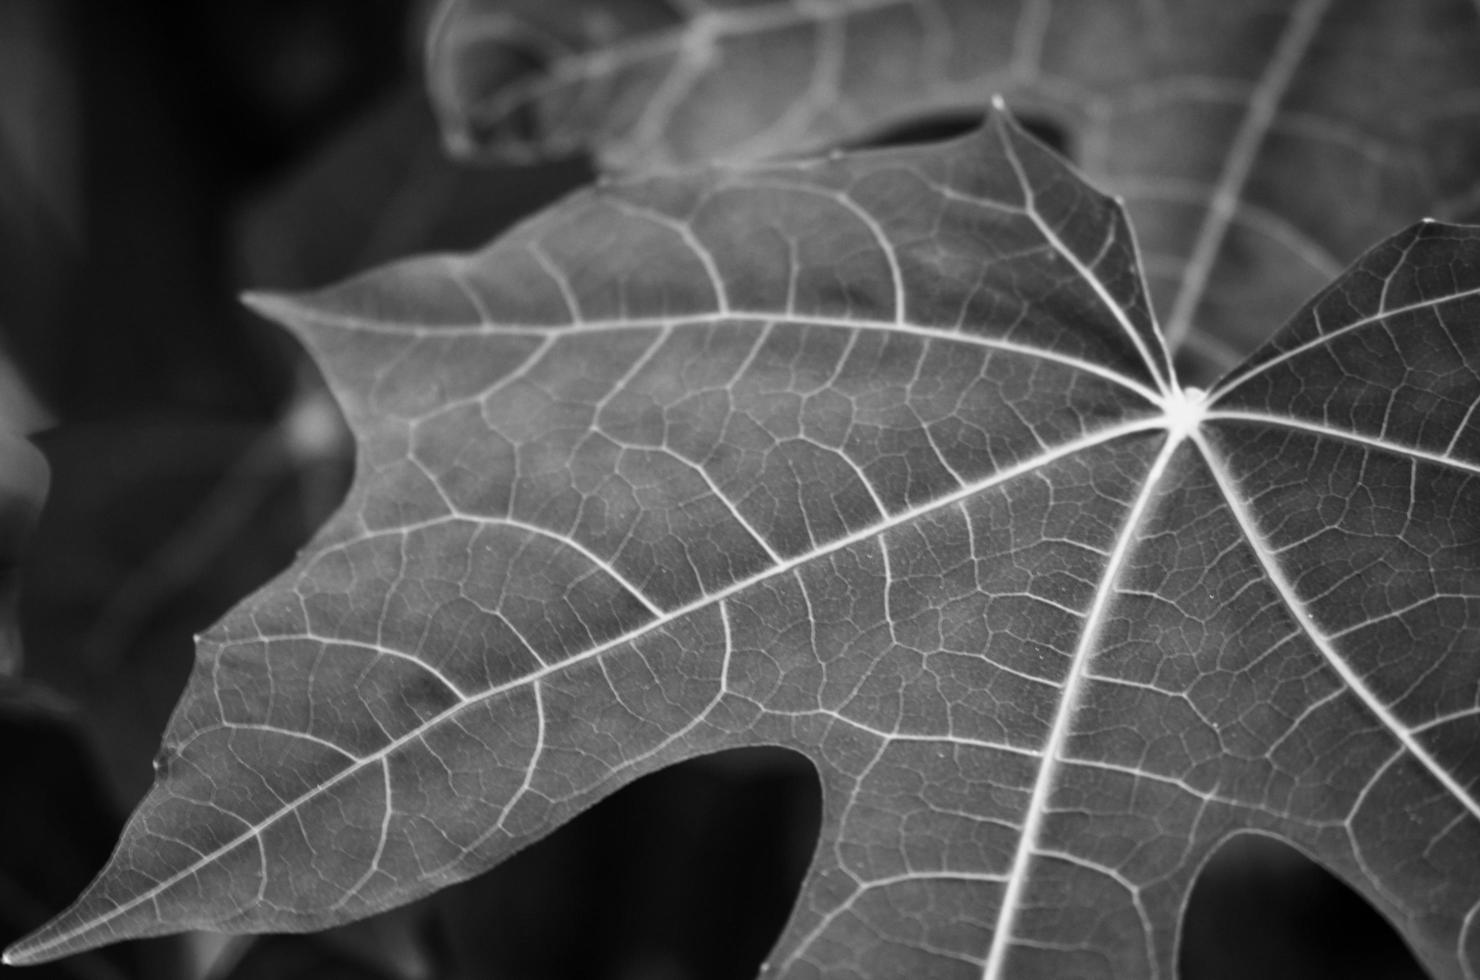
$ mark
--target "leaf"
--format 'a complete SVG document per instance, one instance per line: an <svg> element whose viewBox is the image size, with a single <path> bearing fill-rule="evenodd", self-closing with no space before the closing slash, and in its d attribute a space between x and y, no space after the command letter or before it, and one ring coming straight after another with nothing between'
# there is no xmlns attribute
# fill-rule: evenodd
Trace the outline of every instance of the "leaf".
<svg viewBox="0 0 1480 980"><path fill-rule="evenodd" d="M1231 833L1274 834L1319 859L1381 909L1440 977L1480 970L1480 758L1480 482L1480 229L1421 223L1375 247L1207 396L1179 387L1148 308L1124 214L997 113L973 137L940 146L607 184L575 197L473 256L413 259L311 296L253 300L298 330L323 365L360 441L357 476L345 505L289 570L208 632L157 761L158 778L101 876L69 911L7 952L8 963L35 962L126 937L189 929L308 930L370 914L480 872L634 778L678 760L742 745L778 744L811 757L824 794L820 848L769 968L780 977L1170 977L1180 912L1201 862Z"/></svg>
<svg viewBox="0 0 1480 980"><path fill-rule="evenodd" d="M429 86L455 153L517 160L590 148L616 168L672 167L717 156L741 160L808 152L869 137L929 113L974 113L1000 90L1018 110L1053 120L1068 131L1074 157L1098 186L1124 197L1146 258L1144 269L1170 345L1202 384L1233 366L1374 241L1423 216L1459 221L1480 219L1480 12L1466 0L1277 0L1253 3L1025 2L969 0L791 0L727 4L663 0L446 0L430 39Z"/></svg>

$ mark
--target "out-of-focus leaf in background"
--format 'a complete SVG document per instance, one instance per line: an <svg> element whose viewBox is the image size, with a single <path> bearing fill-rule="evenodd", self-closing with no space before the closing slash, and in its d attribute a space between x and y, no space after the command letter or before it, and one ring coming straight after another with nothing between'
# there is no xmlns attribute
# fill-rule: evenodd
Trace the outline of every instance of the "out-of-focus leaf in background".
<svg viewBox="0 0 1480 980"><path fill-rule="evenodd" d="M240 279L257 287L312 288L371 266L420 252L469 248L486 239L491 229L502 229L592 178L590 166L580 158L536 167L470 165L451 160L444 153L425 97L410 83L385 98L350 124L343 134L289 178L253 200L242 216L238 247Z"/></svg>
<svg viewBox="0 0 1480 980"><path fill-rule="evenodd" d="M806 153L875 136L925 115L978 114L993 93L1004 92L1015 109L1063 127L1070 155L1097 185L1124 198L1135 226L1158 313L1192 383L1205 383L1234 364L1371 243L1422 217L1471 221L1480 205L1480 12L1469 0L1217 0L1153 4L1124 0L761 0L737 3L658 0L445 0L429 44L429 83L453 151L471 158L529 159L589 149L617 168L671 167L717 157L739 160Z"/></svg>
<svg viewBox="0 0 1480 980"><path fill-rule="evenodd" d="M70 181L75 163L71 135L66 128L45 125L47 108L66 107L68 92L66 73L53 36L54 24L41 4L16 3L0 7L0 676L16 675L21 665L21 641L17 619L20 556L45 496L49 475L45 459L26 437L50 421L8 352L5 324L44 316L53 305L72 250L66 245L76 218Z"/></svg>
<svg viewBox="0 0 1480 980"><path fill-rule="evenodd" d="M45 494L49 478L48 467L42 454L15 429L8 428L9 419L0 413L0 676L14 676L21 668L22 646L17 613L20 583L19 568L21 557Z"/></svg>

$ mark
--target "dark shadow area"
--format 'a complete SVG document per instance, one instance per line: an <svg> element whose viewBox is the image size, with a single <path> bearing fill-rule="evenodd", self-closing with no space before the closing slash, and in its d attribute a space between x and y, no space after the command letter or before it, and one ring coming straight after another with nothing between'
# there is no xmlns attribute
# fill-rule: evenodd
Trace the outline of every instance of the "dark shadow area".
<svg viewBox="0 0 1480 980"><path fill-rule="evenodd" d="M982 113L959 112L950 114L924 116L884 130L868 139L860 141L851 148L883 148L935 142L951 139L972 131L981 125ZM1067 159L1073 160L1073 148L1069 132L1064 126L1043 116L1014 114L1017 122L1034 137Z"/></svg>
<svg viewBox="0 0 1480 980"><path fill-rule="evenodd" d="M37 687L5 681L0 682L0 761L0 785L4 785L7 804L0 807L0 944L6 945L35 928L76 897L107 858L124 820L106 795L76 717L58 697ZM182 965L173 942L154 940L124 943L30 968L23 973L0 967L7 975L34 980L123 980L134 977L173 980Z"/></svg>
<svg viewBox="0 0 1480 980"><path fill-rule="evenodd" d="M751 980L784 926L815 848L821 817L820 789L814 769L803 756L778 748L739 749L679 764L640 779L487 874L432 898L439 912L431 923L437 976L451 980L515 976L524 980L626 980Z"/></svg>
<svg viewBox="0 0 1480 980"><path fill-rule="evenodd" d="M379 968L365 957L354 955L339 945L318 938L293 935L267 935L252 940L241 957L221 980L397 980L396 972Z"/></svg>
<svg viewBox="0 0 1480 980"><path fill-rule="evenodd" d="M1226 842L1208 862L1195 884L1183 922L1179 977L1183 980L1422 980L1428 977L1391 925L1362 897L1334 875L1289 845L1263 835L1241 834Z"/></svg>

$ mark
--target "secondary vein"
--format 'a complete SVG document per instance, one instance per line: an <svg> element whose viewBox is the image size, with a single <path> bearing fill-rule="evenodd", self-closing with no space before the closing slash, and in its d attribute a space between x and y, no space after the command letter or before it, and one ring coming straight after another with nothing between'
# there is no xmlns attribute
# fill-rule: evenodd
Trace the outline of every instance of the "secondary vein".
<svg viewBox="0 0 1480 980"><path fill-rule="evenodd" d="M1064 683L1061 703L1043 750L1043 761L1034 784L993 933L989 953L983 972L983 980L998 980L1005 975L1004 968L1033 857L1038 851L1038 839L1072 721L1082 695L1088 667L1121 572L1148 507L1174 453L1185 440L1168 437L1149 471L1143 486L1125 520L1088 613Z"/></svg>

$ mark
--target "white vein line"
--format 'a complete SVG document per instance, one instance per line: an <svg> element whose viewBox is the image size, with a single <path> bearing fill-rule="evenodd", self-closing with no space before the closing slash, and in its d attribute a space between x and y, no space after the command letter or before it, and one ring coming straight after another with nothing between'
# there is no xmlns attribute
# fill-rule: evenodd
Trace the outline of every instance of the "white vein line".
<svg viewBox="0 0 1480 980"><path fill-rule="evenodd" d="M1001 875L982 872L906 872L878 879L862 879L840 862L839 869L856 881L852 891L843 901L819 916L819 922L798 943L795 950L781 965L779 972L784 973L794 963L801 959L812 945L840 916L852 912L857 902L868 892L898 884L919 881L944 881L1000 884L1003 879ZM976 958L952 952L950 958L973 963L979 962Z"/></svg>
<svg viewBox="0 0 1480 980"><path fill-rule="evenodd" d="M467 299L483 323L490 325L495 322L481 297L473 289L464 276L464 271L470 261L465 257L448 255L442 258L448 277Z"/></svg>
<svg viewBox="0 0 1480 980"><path fill-rule="evenodd" d="M525 776L520 786L510 798L496 822L465 847L463 855L427 874L434 876L455 865L480 847L496 833L504 829L508 818L516 806L530 791L546 742L546 716L542 691L542 682L533 683L536 715L538 722L536 744L526 768ZM725 651L720 673L720 682L716 695L706 707L680 729L649 750L640 755L623 761L612 768L612 775L631 768L660 752L705 721L728 692L727 680L732 651L729 616L723 601L719 607L725 635Z"/></svg>
<svg viewBox="0 0 1480 980"><path fill-rule="evenodd" d="M525 798L533 784L534 775L538 770L539 761L546 747L546 711L544 706L543 684L537 681L531 685L537 726L535 744L531 751L530 758L526 768L526 774L519 787L511 796L495 824L481 835L469 846L468 851L472 851L504 827L508 818L518 803Z"/></svg>
<svg viewBox="0 0 1480 980"><path fill-rule="evenodd" d="M717 606L720 614L722 630L724 637L724 651L718 675L719 681L714 695L703 709L696 712L692 718L652 747L613 766L612 775L638 766L661 753L697 728L709 721L711 715L729 693L728 675L730 671L734 645L728 603L722 600Z"/></svg>
<svg viewBox="0 0 1480 980"><path fill-rule="evenodd" d="M881 878L859 880L859 891L890 887L897 884L921 881L934 882L943 882L1002 883L1004 876L996 873L982 872L942 871L925 871L905 872Z"/></svg>
<svg viewBox="0 0 1480 980"><path fill-rule="evenodd" d="M1111 314L1132 343L1163 394L1167 393L1167 381L1161 374L1149 349L1125 312L1109 293L1102 281L1069 248L1038 212L1033 189L1021 162L1011 144L1010 135L1004 132L1002 141L1008 161L1013 168L1025 196L1025 213L1033 222L1047 242L1074 270L1079 277L1090 287L1102 304ZM1000 112L995 125L1002 126ZM1152 400L1160 401L1159 397Z"/></svg>
<svg viewBox="0 0 1480 980"><path fill-rule="evenodd" d="M1478 706L1449 712L1431 719L1416 727L1412 730L1417 734L1442 725L1480 715L1480 706Z"/></svg>
<svg viewBox="0 0 1480 980"><path fill-rule="evenodd" d="M1472 402L1455 430L1446 446L1445 452L1446 456L1453 453L1459 441L1468 428L1477 410L1480 406L1480 398L1476 398Z"/></svg>
<svg viewBox="0 0 1480 980"><path fill-rule="evenodd" d="M1118 774L1136 780L1143 779L1170 787L1204 802L1212 802L1237 806L1247 806L1242 802L1217 796L1215 792L1202 790L1179 778L1114 762L1080 757L1065 757L1062 761L1068 765L1095 769Z"/></svg>
<svg viewBox="0 0 1480 980"><path fill-rule="evenodd" d="M926 422L921 424L921 430L942 468L951 476L958 486L964 485L967 481L960 471L952 464L947 455L938 442L931 423Z"/></svg>
<svg viewBox="0 0 1480 980"><path fill-rule="evenodd" d="M861 485L867 490L868 494L875 506L880 518L887 518L891 512L870 479L866 470L862 467L846 452L842 450L829 450L832 455L848 465L855 473Z"/></svg>
<svg viewBox="0 0 1480 980"><path fill-rule="evenodd" d="M881 224L868 210L848 196L846 191L830 197L855 216L869 231L874 238L890 269L893 297L894 321L896 325L903 324L905 320L905 304L906 294L903 274L898 261L898 257Z"/></svg>
<svg viewBox="0 0 1480 980"><path fill-rule="evenodd" d="M375 622L375 637L373 642L376 647L385 647L384 635L386 624L390 617L391 604L401 590L408 571L413 566L407 552L410 534L396 536L397 564L394 576L384 588ZM427 622L412 649L419 649L431 627L432 618L427 616ZM453 509L446 493L432 478L431 485L437 488L438 495L449 510ZM314 660L314 671L323 658L319 657ZM416 465L425 473L427 469L417 461ZM454 688L454 694L463 697L463 692ZM309 626L307 631L312 633L313 627ZM313 681L310 676L310 690Z"/></svg>
<svg viewBox="0 0 1480 980"><path fill-rule="evenodd" d="M531 241L526 248L528 252L555 285L567 307L572 321L578 323L583 317L578 297L566 275L546 252L540 241Z"/></svg>
<svg viewBox="0 0 1480 980"><path fill-rule="evenodd" d="M592 403L592 416L598 428L600 423L600 416L618 394L623 392L632 381L651 366L654 361L665 348L673 330L672 326L653 327L654 335L640 355L611 383L606 393ZM501 385L509 384L513 376L499 380Z"/></svg>
<svg viewBox="0 0 1480 980"><path fill-rule="evenodd" d="M1480 463L1472 463L1440 453L1395 443L1347 430L1297 419L1277 416L1254 412L1213 410L1206 413L1204 419L1208 421L1220 420L1252 422L1355 443L1393 454L1405 456L1473 473L1480 474Z"/></svg>
<svg viewBox="0 0 1480 980"><path fill-rule="evenodd" d="M765 320L758 319L741 322L757 327L756 336L745 357L732 372L728 381L720 387L732 401L734 396L733 387L737 382L748 374L770 341L771 336L775 329L776 320Z"/></svg>
<svg viewBox="0 0 1480 980"><path fill-rule="evenodd" d="M1225 462L1201 433L1193 432L1192 437L1200 450L1248 544L1284 603L1305 633L1342 680L1379 722L1393 733L1404 748L1428 770L1440 784L1479 820L1480 805L1439 763L1392 711L1380 701L1366 683L1339 654L1302 602L1271 547L1265 540L1226 468Z"/></svg>
<svg viewBox="0 0 1480 980"><path fill-rule="evenodd" d="M1090 607L1064 683L1060 706L1043 750L1043 761L1036 778L993 933L989 954L983 972L983 980L997 980L1003 975L1024 888L1030 875L1030 868L1070 729L1088 674L1088 670L1107 609L1143 518L1169 462L1183 440L1168 437L1145 478L1144 485L1127 514Z"/></svg>
<svg viewBox="0 0 1480 980"><path fill-rule="evenodd" d="M256 899L259 903L265 900L266 891L270 879L269 868L265 839L259 835L254 841L259 854L259 884ZM157 919L163 919L157 899L151 901ZM196 849L190 846L190 850L194 851Z"/></svg>
<svg viewBox="0 0 1480 980"><path fill-rule="evenodd" d="M638 587L627 578L610 562L593 552L575 538L511 517L484 519L469 516L468 519L477 520L490 527L506 526L546 538L568 547L582 556L606 574L644 606L650 614L659 615L661 611L649 601ZM468 515L455 515L463 518Z"/></svg>
<svg viewBox="0 0 1480 980"><path fill-rule="evenodd" d="M1153 404L1160 404L1162 396L1134 378L1093 362L1039 347L942 328L869 319L851 320L840 317L760 311L737 311L623 319L593 319L564 324L498 324L496 329L477 324L429 327L414 325L395 327L352 316L292 307L290 312L282 312L283 317L338 328L402 337L441 336L535 336L546 339L551 333L594 334L639 329L698 326L726 323L755 323L770 327L779 323L906 334L1033 357L1095 375L1134 392Z"/></svg>
<svg viewBox="0 0 1480 980"><path fill-rule="evenodd" d="M446 397L424 412L399 416L401 420L412 426L420 425L431 419L446 416L461 410L472 404L482 405L485 399L493 392L503 390L516 383L528 380L545 356L562 336L558 333L548 332L539 344L530 348L516 367L481 391L456 397ZM408 458L431 477L424 462L413 455ZM514 334L515 337L533 339L535 334Z"/></svg>
<svg viewBox="0 0 1480 980"><path fill-rule="evenodd" d="M719 603L767 579L790 572L793 568L844 549L900 525L1063 459L1127 436L1166 428L1166 419L1156 418L1107 428L1068 443L1028 461L995 474L953 494L905 511L877 526L857 531L822 547L688 603L596 647L553 664L545 664L521 678L500 684L446 709L388 743L380 749L265 817L262 821L200 859L115 908L27 950L33 957L71 942L78 936L102 928L109 922L141 904L152 901L170 887L195 874L213 858L261 834L263 830L359 771L362 766L386 757L468 707L537 682L550 675L599 656L682 617Z"/></svg>
<svg viewBox="0 0 1480 980"><path fill-rule="evenodd" d="M361 763L363 759L344 747L326 738L306 732L290 729L267 723L252 723L234 722L223 718L219 726L202 730L194 734L177 748L177 754L202 737L214 731L252 731L280 735L317 744L330 750L354 763Z"/></svg>
<svg viewBox="0 0 1480 980"><path fill-rule="evenodd" d="M715 295L716 304L721 315L731 307L727 286L712 252L697 236L688 222L678 220L653 209L614 197L603 200L613 208L639 220L647 221L676 234L704 268Z"/></svg>
<svg viewBox="0 0 1480 980"><path fill-rule="evenodd" d="M1347 635L1405 615L1430 604L1452 599L1466 600L1470 598L1461 593L1445 592L1434 593L1385 612L1381 614L1357 621L1329 635L1331 639L1339 639ZM1437 662L1419 674L1419 681L1425 680L1441 663ZM1327 588L1327 593L1334 592L1337 586ZM1370 563L1363 571L1371 568ZM1289 550L1288 546L1281 552Z"/></svg>
<svg viewBox="0 0 1480 980"><path fill-rule="evenodd" d="M798 569L794 571L793 578L797 585L805 607L809 634L810 651L821 661L821 646L818 639L817 620L816 613L810 595L805 576Z"/></svg>
<svg viewBox="0 0 1480 980"><path fill-rule="evenodd" d="M1480 923L1480 901L1476 901L1466 914L1459 932L1459 949L1471 948L1469 942L1469 938L1477 923ZM1477 974L1467 966L1463 967L1472 979Z"/></svg>
<svg viewBox="0 0 1480 980"><path fill-rule="evenodd" d="M385 795L385 806L375 855L365 872L358 880L332 908L341 909L349 903L364 887L380 868L380 862L389 837L389 830L393 814L393 790L388 759L381 759L380 764L382 769Z"/></svg>
<svg viewBox="0 0 1480 980"><path fill-rule="evenodd" d="M1155 310L1151 306L1151 294L1147 268L1141 244L1130 223L1123 198L1116 197L1115 203L1123 218L1136 282L1146 305L1146 314L1150 322L1150 330L1155 350L1160 356L1159 364L1165 371L1165 381L1157 371L1156 366L1152 365L1152 372L1167 398L1174 396L1178 385L1178 375L1173 360L1170 347L1162 330L1157 327ZM1150 362L1151 354L1142 347L1143 356Z"/></svg>
<svg viewBox="0 0 1480 980"><path fill-rule="evenodd" d="M783 560L757 528L742 514L738 507L721 489L715 482L702 463L689 460L676 454L674 456L698 473L718 501L722 503L741 528L752 537L772 562L778 564Z"/></svg>
<svg viewBox="0 0 1480 980"><path fill-rule="evenodd" d="M1376 770L1351 803L1341 827L1349 841L1351 852L1358 864L1361 872L1378 890L1383 896L1396 905L1401 905L1402 901L1384 882L1381 875L1377 874L1368 862L1362 844L1354 828L1355 819L1365 807L1367 799L1373 789L1396 763L1405 756L1403 745L1398 745Z"/></svg>
<svg viewBox="0 0 1480 980"><path fill-rule="evenodd" d="M1417 241L1417 236L1410 236L1403 246L1396 262L1393 263L1392 269L1384 279L1377 303L1377 310L1382 311L1388 310L1388 296L1396 277L1394 273L1406 264Z"/></svg>
<svg viewBox="0 0 1480 980"><path fill-rule="evenodd" d="M892 566L891 553L888 541L888 532L883 532L878 537L878 544L884 572L884 590L883 598L885 619L888 625L891 642L899 644L892 604L892 595L894 588L894 576Z"/></svg>
<svg viewBox="0 0 1480 980"><path fill-rule="evenodd" d="M1144 903L1142 893L1143 889L1117 869L1094 862L1061 849L1045 849L1038 852L1043 856L1063 861L1114 881L1130 895L1142 928L1143 949L1148 966L1154 967L1156 961L1152 940L1153 930L1150 917Z"/></svg>
<svg viewBox="0 0 1480 980"><path fill-rule="evenodd" d="M1289 23L1264 71L1229 150L1206 216L1199 229L1181 286L1172 307L1165 331L1166 344L1175 350L1190 332L1192 317L1204 296L1212 270L1259 150L1267 135L1297 69L1326 11L1329 0L1304 0L1292 13Z"/></svg>
<svg viewBox="0 0 1480 980"><path fill-rule="evenodd" d="M1229 379L1215 388L1208 396L1209 403L1234 390L1245 382L1267 371L1277 365L1318 347L1324 346L1341 336L1361 328L1412 312L1437 307L1452 302L1480 295L1480 288L1475 288L1432 299L1427 299L1401 307L1377 311L1341 327L1321 332L1319 336L1294 347Z"/></svg>
<svg viewBox="0 0 1480 980"><path fill-rule="evenodd" d="M370 651L377 655L385 656L410 662L441 682L451 694L460 699L465 699L470 695L434 665L398 649L369 641L327 636L310 631L290 634L274 634L270 640L296 640L316 642L325 646L343 646Z"/></svg>
<svg viewBox="0 0 1480 980"><path fill-rule="evenodd" d="M879 738L887 744L915 742L934 744L947 744L961 747L1003 752L1027 758L1039 758L1037 750L1005 743L949 734L915 734L884 731L836 712L824 710L819 713L835 718L840 722Z"/></svg>

